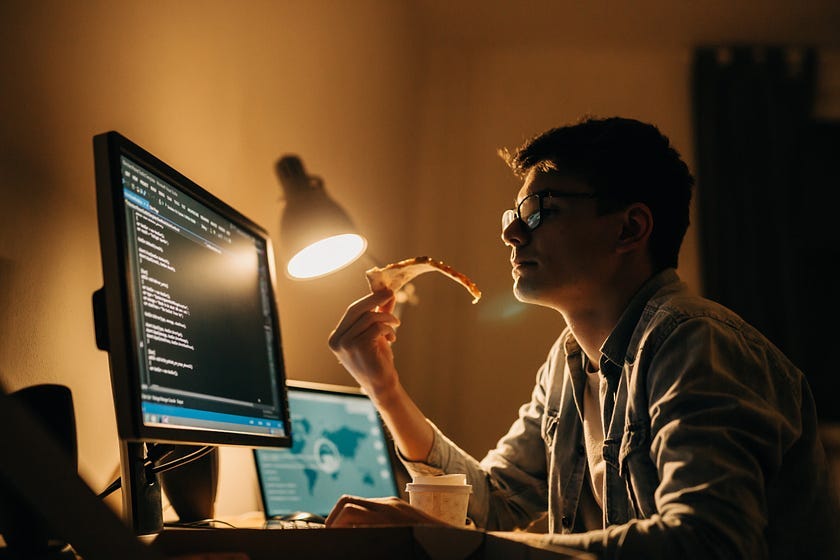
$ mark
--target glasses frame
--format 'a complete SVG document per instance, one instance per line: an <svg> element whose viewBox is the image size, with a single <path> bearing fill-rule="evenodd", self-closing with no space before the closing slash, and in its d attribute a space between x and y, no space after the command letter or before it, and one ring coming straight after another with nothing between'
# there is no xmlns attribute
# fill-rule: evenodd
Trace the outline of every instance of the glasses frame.
<svg viewBox="0 0 840 560"><path fill-rule="evenodd" d="M563 199L593 199L598 198L597 193L571 192L566 192L550 190L544 190L530 194L517 203L516 208L505 210L502 214L502 231L506 230L517 219L528 232L532 232L538 228L543 222L543 214L546 209L545 204L545 200L554 198ZM528 201L534 197L538 198L537 210L524 218L521 215L521 207ZM532 223L534 218L536 215L536 223Z"/></svg>

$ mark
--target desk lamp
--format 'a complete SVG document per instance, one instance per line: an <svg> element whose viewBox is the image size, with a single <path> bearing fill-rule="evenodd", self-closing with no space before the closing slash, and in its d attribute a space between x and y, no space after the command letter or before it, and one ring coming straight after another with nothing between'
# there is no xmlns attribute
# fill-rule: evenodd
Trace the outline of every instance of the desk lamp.
<svg viewBox="0 0 840 560"><path fill-rule="evenodd" d="M284 191L285 201L281 222L281 251L288 276L295 279L310 279L324 276L351 264L365 252L367 241L360 235L344 210L326 194L322 179L307 174L299 157L294 155L287 155L280 158L276 164L276 172Z"/></svg>
<svg viewBox="0 0 840 560"><path fill-rule="evenodd" d="M327 195L320 177L307 175L299 156L286 154L276 162L276 172L284 191L286 203L281 216L281 247L282 261L286 263L286 274L294 279L305 280L325 276L349 265L364 254L367 247L367 240L359 234L346 212ZM396 302L393 314L400 318L405 303L416 304L418 300L413 284L408 283L395 294ZM377 266L382 265L368 254L368 258Z"/></svg>

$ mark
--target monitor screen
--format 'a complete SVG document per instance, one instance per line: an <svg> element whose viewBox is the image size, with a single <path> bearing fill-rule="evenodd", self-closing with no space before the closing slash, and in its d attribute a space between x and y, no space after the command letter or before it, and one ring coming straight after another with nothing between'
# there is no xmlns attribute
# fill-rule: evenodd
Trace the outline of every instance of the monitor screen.
<svg viewBox="0 0 840 560"><path fill-rule="evenodd" d="M104 282L105 328L96 337L107 340L119 434L122 440L283 447L291 445L279 320L274 295L273 255L270 240L264 230L165 163L114 131L94 137L98 211Z"/></svg>

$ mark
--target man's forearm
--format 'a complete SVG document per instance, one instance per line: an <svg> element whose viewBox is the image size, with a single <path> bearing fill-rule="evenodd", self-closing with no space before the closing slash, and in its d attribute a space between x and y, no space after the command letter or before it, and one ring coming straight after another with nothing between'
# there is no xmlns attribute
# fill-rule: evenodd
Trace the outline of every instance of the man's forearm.
<svg viewBox="0 0 840 560"><path fill-rule="evenodd" d="M399 450L406 459L420 462L425 461L429 454L434 440L434 433L425 416L398 381L391 387L370 395L392 435Z"/></svg>

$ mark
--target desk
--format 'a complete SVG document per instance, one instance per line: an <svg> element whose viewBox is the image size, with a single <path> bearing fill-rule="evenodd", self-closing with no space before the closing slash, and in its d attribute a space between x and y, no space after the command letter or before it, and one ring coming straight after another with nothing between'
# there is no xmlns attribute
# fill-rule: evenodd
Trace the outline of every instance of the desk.
<svg viewBox="0 0 840 560"><path fill-rule="evenodd" d="M182 555L215 552L245 553L250 560L276 560L290 558L297 560L384 560L405 559L428 560L575 560L593 559L592 555L565 549L555 548L551 550L532 547L481 531L437 526L413 526L407 527L334 528L324 529L276 530L246 529L168 529L154 538L153 547L169 557Z"/></svg>
<svg viewBox="0 0 840 560"><path fill-rule="evenodd" d="M375 560L411 559L426 560L547 560L592 559L591 555L568 550L535 548L482 531L436 526L373 528L276 530L256 529L169 529L141 543L74 471L63 452L40 426L19 404L5 397L0 389L0 441L3 445L0 455L0 490L13 490L23 505L37 515L31 522L43 522L87 560L165 560L176 556L213 552L243 552L251 560L308 560L354 559Z"/></svg>

